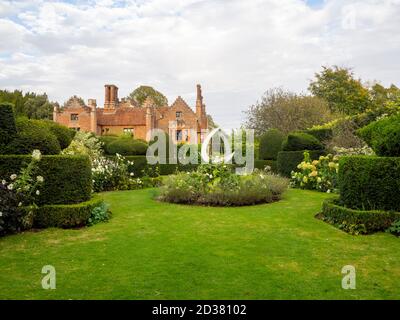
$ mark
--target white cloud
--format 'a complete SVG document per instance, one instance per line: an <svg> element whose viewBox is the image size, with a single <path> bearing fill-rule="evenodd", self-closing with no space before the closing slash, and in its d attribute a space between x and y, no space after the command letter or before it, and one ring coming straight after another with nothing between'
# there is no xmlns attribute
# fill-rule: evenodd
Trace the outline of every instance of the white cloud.
<svg viewBox="0 0 400 320"><path fill-rule="evenodd" d="M121 95L126 95L139 84L149 84L167 94L170 100L181 94L193 106L195 83L202 83L208 110L218 123L229 128L239 126L243 120L242 110L257 100L265 90L273 86L282 86L298 91L306 91L309 80L322 65L336 64L354 67L354 72L365 80L381 80L384 84L399 83L400 23L400 0L329 0L321 7L311 8L303 0L220 0L84 1L64 2L35 0L31 1L3 1L0 5L0 88L46 91L52 99L62 102L75 93L86 98L95 97L102 103L103 84L113 82L119 86Z"/></svg>

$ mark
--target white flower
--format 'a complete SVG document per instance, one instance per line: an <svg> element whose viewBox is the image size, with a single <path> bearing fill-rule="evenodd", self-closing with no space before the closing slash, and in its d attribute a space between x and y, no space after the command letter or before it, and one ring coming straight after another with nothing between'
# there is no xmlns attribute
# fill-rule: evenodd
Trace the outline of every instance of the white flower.
<svg viewBox="0 0 400 320"><path fill-rule="evenodd" d="M22 206L22 202L19 202L18 206L21 207Z"/></svg>
<svg viewBox="0 0 400 320"><path fill-rule="evenodd" d="M11 180L15 180L17 177L17 175L16 174L12 174L10 177Z"/></svg>
<svg viewBox="0 0 400 320"><path fill-rule="evenodd" d="M36 195L40 195L40 191L38 190L36 190Z"/></svg>
<svg viewBox="0 0 400 320"><path fill-rule="evenodd" d="M37 176L37 180L38 182L43 183L44 182L44 178L41 176Z"/></svg>
<svg viewBox="0 0 400 320"><path fill-rule="evenodd" d="M327 193L330 194L331 192L330 188L329 190L328 188Z"/></svg>
<svg viewBox="0 0 400 320"><path fill-rule="evenodd" d="M39 161L41 158L41 154L40 150L36 149L34 150L33 150L32 154L32 158L37 161Z"/></svg>
<svg viewBox="0 0 400 320"><path fill-rule="evenodd" d="M6 184L6 180L2 180L2 184L5 185Z"/></svg>
<svg viewBox="0 0 400 320"><path fill-rule="evenodd" d="M0 218L3 214L2 211L1 213L0 211Z"/></svg>
<svg viewBox="0 0 400 320"><path fill-rule="evenodd" d="M13 190L13 186L14 188L13 184L10 184L6 187L10 190Z"/></svg>
<svg viewBox="0 0 400 320"><path fill-rule="evenodd" d="M135 174L132 172L131 171L130 176L133 176Z"/></svg>

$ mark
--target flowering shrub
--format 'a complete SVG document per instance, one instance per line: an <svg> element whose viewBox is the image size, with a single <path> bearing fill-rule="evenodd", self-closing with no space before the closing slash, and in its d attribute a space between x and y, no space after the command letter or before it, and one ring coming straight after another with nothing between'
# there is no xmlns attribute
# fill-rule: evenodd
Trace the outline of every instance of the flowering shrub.
<svg viewBox="0 0 400 320"><path fill-rule="evenodd" d="M170 202L179 203L198 204L218 206L234 206L251 205L259 203L266 203L278 200L287 187L288 183L287 179L273 175L268 172L258 170L249 175L244 176L240 176L233 173L232 168L224 164L217 164L213 165L208 164L204 165L200 165L195 172L178 173L167 177L160 191L160 200Z"/></svg>
<svg viewBox="0 0 400 320"><path fill-rule="evenodd" d="M312 161L310 158L309 152L305 151L304 154L304 161L298 165L299 172L292 172L291 186L297 188L316 190L329 193L333 192L337 192L337 182L339 165L338 163L339 157L331 155L325 156L320 156L319 160Z"/></svg>
<svg viewBox="0 0 400 320"><path fill-rule="evenodd" d="M334 150L335 155L340 156L345 156L364 155L375 155L374 151L369 147L367 146L363 146L365 147L357 148L349 148L337 147L333 147L333 152Z"/></svg>
<svg viewBox="0 0 400 320"><path fill-rule="evenodd" d="M2 179L0 186L0 236L11 233L15 233L28 228L32 225L33 217L32 209L37 206L35 203L36 197L40 195L39 187L44 181L43 176L33 176L37 168L37 165L41 158L41 154L39 150L34 150L32 154L32 159L28 166L21 169L20 174L12 174L9 181Z"/></svg>
<svg viewBox="0 0 400 320"><path fill-rule="evenodd" d="M102 149L103 143L92 133L79 131L76 134L70 145L62 151L62 154L67 155L88 155L92 162L102 156Z"/></svg>

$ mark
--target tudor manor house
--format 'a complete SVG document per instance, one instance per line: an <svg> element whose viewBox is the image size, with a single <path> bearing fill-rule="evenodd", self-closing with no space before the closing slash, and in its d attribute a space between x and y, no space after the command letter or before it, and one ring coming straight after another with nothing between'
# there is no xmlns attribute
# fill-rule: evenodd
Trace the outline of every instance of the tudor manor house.
<svg viewBox="0 0 400 320"><path fill-rule="evenodd" d="M201 86L197 84L197 96L196 100L195 111L179 96L172 105L159 106L155 106L153 100L148 97L145 101L142 106L138 106L132 100L124 98L120 100L118 97L118 86L112 85L105 85L105 100L103 108L98 107L95 99L89 99L86 106L82 100L75 96L70 99L62 108L54 106L53 119L56 122L79 131L92 132L98 135L120 135L125 133L132 134L137 139L149 140L150 137L148 133L153 129L160 129L169 134L175 142L187 142L192 140L196 143L203 141L205 133L208 128L208 121L202 95ZM190 137L192 131L196 132L196 137Z"/></svg>

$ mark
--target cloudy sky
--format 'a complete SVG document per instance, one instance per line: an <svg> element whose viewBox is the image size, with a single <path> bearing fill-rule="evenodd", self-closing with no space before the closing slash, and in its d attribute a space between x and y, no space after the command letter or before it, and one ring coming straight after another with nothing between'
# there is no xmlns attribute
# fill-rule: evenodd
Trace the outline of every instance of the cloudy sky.
<svg viewBox="0 0 400 320"><path fill-rule="evenodd" d="M306 91L309 81L322 65L336 65L352 67L357 76L365 80L377 80L386 85L393 83L400 86L400 0L165 0L80 0L58 1L26 0L8 1L0 0L0 88L40 92L47 92L51 100L62 102L75 93L85 99L96 98L99 105L103 104L103 84L113 83L120 87L120 97L125 96L133 89L142 84L150 85L166 94L171 104L178 94L183 96L190 105L194 105L196 83L201 83L208 111L220 125L228 129L240 126L244 119L242 111L258 100L268 88L280 86L299 92Z"/></svg>

